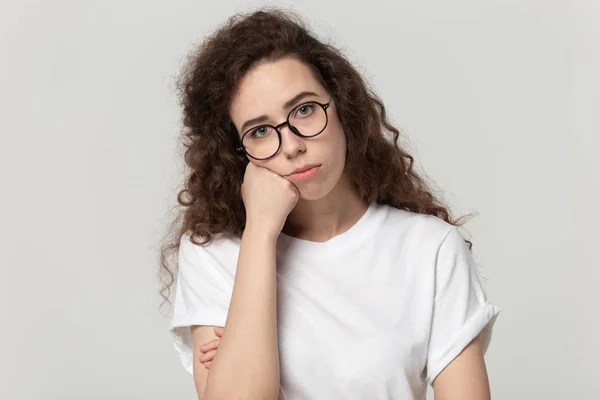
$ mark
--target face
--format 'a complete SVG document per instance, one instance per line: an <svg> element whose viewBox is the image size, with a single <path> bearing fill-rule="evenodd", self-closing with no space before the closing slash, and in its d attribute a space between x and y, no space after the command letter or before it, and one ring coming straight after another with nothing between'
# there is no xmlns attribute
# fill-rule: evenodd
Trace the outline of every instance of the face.
<svg viewBox="0 0 600 400"><path fill-rule="evenodd" d="M326 111L328 119L326 127L319 135L309 138L298 136L286 125L279 128L281 135L281 147L274 157L264 160L258 160L248 157L250 162L267 169L289 180L298 187L301 198L308 200L316 200L325 196L336 186L344 171L346 152L346 140L337 113L336 105L325 89L316 78L310 68L296 58L288 57L277 61L261 63L248 72L242 80L230 106L230 115L240 137L250 129L259 137L269 130L261 126L265 124L276 126L286 121L291 110L297 109L297 123L292 123L300 128L302 118L310 113L322 112L322 109L302 106L308 102L315 101L323 104L330 102ZM319 166L303 174L292 174L299 169L304 169L309 166Z"/></svg>

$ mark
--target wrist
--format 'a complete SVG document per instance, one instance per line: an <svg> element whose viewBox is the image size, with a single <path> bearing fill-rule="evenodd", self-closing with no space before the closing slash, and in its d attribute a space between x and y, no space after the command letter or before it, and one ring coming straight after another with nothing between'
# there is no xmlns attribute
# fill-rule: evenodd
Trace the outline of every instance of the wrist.
<svg viewBox="0 0 600 400"><path fill-rule="evenodd" d="M244 230L243 235L250 237L256 240L271 241L276 241L279 235L281 230L276 229L267 225L263 223L258 223L247 221Z"/></svg>

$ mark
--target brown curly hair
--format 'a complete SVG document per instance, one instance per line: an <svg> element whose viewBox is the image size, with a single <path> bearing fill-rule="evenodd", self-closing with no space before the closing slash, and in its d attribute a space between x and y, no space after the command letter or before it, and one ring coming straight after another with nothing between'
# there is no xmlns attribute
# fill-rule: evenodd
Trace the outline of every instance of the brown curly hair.
<svg viewBox="0 0 600 400"><path fill-rule="evenodd" d="M184 159L189 172L177 199L181 209L168 232L161 250L159 275L162 283L161 296L168 302L177 271L177 262L170 257L176 254L182 234L191 233L193 243L205 245L215 237L240 237L245 227L245 210L241 195L241 183L248 160L244 154L235 151L239 138L228 112L230 102L239 82L250 69L261 61L274 61L286 56L294 56L308 65L336 102L338 113L347 142L346 168L360 197L369 205L374 201L412 212L433 215L455 226L463 225L465 216L456 220L452 218L449 208L434 195L425 179L413 169L414 158L398 145L400 131L389 123L383 102L370 88L358 71L339 50L318 40L299 16L293 12L272 8L265 8L248 14L236 14L210 36L190 55L179 76L177 88L183 112L183 126L182 135L185 152Z"/></svg>

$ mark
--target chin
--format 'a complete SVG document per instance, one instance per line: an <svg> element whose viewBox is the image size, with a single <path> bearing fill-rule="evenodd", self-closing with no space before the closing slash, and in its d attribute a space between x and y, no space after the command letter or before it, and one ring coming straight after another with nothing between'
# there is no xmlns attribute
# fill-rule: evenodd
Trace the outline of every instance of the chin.
<svg viewBox="0 0 600 400"><path fill-rule="evenodd" d="M314 201L323 198L329 194L333 188L328 185L318 184L310 184L306 185L298 185L298 189L299 193L301 199L310 201Z"/></svg>
<svg viewBox="0 0 600 400"><path fill-rule="evenodd" d="M324 197L324 195L321 195L313 192L307 193L303 193L303 191L299 191L300 193L300 198L304 200L311 201L319 200L320 199Z"/></svg>
<svg viewBox="0 0 600 400"><path fill-rule="evenodd" d="M296 185L301 199L311 201L320 200L328 195L341 183L345 176L342 168L339 174L323 174L320 178L313 181L305 181Z"/></svg>

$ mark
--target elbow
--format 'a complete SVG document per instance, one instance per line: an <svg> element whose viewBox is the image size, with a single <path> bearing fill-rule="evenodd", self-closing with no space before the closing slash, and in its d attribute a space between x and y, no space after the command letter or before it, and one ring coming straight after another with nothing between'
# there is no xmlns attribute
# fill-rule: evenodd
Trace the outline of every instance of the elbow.
<svg viewBox="0 0 600 400"><path fill-rule="evenodd" d="M279 400L279 390L280 384L278 374L276 379L257 379L253 376L241 375L237 372L228 371L228 374L221 374L216 370L210 373L207 378L203 387L197 385L199 400Z"/></svg>
<svg viewBox="0 0 600 400"><path fill-rule="evenodd" d="M246 394L240 394L236 395L219 395L199 396L199 400L278 400L278 397L253 396Z"/></svg>
<svg viewBox="0 0 600 400"><path fill-rule="evenodd" d="M279 400L279 395L278 391L275 395L269 395L262 393L255 393L247 392L241 393L234 389L234 393L230 390L226 392L221 392L217 393L213 391L209 392L208 391L203 394L199 394L199 400Z"/></svg>

